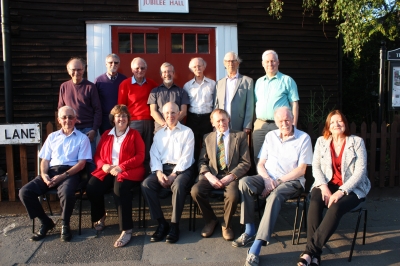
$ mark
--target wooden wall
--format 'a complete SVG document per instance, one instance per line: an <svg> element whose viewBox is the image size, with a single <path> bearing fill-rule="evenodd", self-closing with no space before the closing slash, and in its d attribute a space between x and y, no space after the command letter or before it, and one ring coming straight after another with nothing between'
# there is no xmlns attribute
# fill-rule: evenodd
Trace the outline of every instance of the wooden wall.
<svg viewBox="0 0 400 266"><path fill-rule="evenodd" d="M285 0L283 18L279 20L274 19L268 15L267 7L270 1L264 0L189 0L189 14L138 13L138 0L10 0L11 41L12 47L12 76L14 104L14 122L43 122L54 121L54 112L57 106L58 92L60 84L69 79L65 66L68 59L74 56L86 57L86 42L85 21L148 21L218 23L238 23L239 55L243 60L240 70L242 74L250 76L256 80L265 73L261 65L261 53L267 49L275 49L279 55L281 71L293 77L298 84L300 96L300 111L304 110L310 100L310 91L320 91L322 86L332 94L331 103L339 106L340 101L338 47L335 25L323 25L319 23L318 12L311 17L302 17L301 0ZM3 67L0 71L0 123L4 122L4 106ZM222 45L220 39L218 45Z"/></svg>

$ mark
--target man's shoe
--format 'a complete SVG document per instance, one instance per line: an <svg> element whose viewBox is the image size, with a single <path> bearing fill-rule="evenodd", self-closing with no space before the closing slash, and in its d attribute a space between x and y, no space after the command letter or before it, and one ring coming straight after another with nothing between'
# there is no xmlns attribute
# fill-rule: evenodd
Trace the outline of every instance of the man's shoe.
<svg viewBox="0 0 400 266"><path fill-rule="evenodd" d="M61 235L61 241L65 242L69 242L71 240L72 236L72 235L69 225L64 225L62 226Z"/></svg>
<svg viewBox="0 0 400 266"><path fill-rule="evenodd" d="M166 237L166 242L169 243L174 243L178 241L179 239L179 227L175 225L172 225L168 234Z"/></svg>
<svg viewBox="0 0 400 266"><path fill-rule="evenodd" d="M213 220L209 222L205 224L205 225L201 232L201 236L205 238L210 237L213 233L217 224L218 224L218 220Z"/></svg>
<svg viewBox="0 0 400 266"><path fill-rule="evenodd" d="M255 235L251 236L245 233L244 232L241 236L232 242L232 246L235 247L243 247L248 245L249 244L253 243L255 239Z"/></svg>
<svg viewBox="0 0 400 266"><path fill-rule="evenodd" d="M256 254L249 253L250 248L247 252L247 254L246 261L244 266L258 266L259 264L259 256L255 255Z"/></svg>
<svg viewBox="0 0 400 266"><path fill-rule="evenodd" d="M150 240L151 242L155 242L162 241L169 231L169 224L167 223L165 224L159 224L155 232L152 236Z"/></svg>
<svg viewBox="0 0 400 266"><path fill-rule="evenodd" d="M54 222L51 220L52 221L47 224L42 224L38 232L33 235L30 239L32 241L37 241L42 240L46 236L48 232L54 228L55 226Z"/></svg>
<svg viewBox="0 0 400 266"><path fill-rule="evenodd" d="M234 233L232 229L228 227L222 226L222 234L223 238L227 241L232 241L234 238Z"/></svg>

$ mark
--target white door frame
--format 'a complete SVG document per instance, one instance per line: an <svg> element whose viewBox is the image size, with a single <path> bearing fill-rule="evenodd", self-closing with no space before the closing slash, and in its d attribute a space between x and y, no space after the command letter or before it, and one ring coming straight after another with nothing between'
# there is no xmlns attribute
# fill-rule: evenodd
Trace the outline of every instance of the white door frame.
<svg viewBox="0 0 400 266"><path fill-rule="evenodd" d="M216 79L218 80L226 75L225 69L223 63L223 58L226 53L231 51L238 52L237 24L210 24L188 23L165 23L127 22L109 22L87 21L86 26L87 56L87 72L88 80L93 82L96 77L106 72L105 61L105 57L112 52L111 43L111 26L134 26L138 27L149 26L172 27L211 27L215 28L216 40Z"/></svg>

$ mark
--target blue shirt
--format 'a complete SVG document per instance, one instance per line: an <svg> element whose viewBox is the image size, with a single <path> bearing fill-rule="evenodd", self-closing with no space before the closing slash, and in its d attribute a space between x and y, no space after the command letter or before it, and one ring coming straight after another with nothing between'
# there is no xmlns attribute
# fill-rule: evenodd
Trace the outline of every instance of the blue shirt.
<svg viewBox="0 0 400 266"><path fill-rule="evenodd" d="M291 108L290 103L299 100L298 90L295 81L289 76L285 75L278 71L274 77L270 78L266 75L258 79L255 86L255 96L256 106L255 110L256 118L264 120L274 120L274 110L279 107L287 106L287 107Z"/></svg>
<svg viewBox="0 0 400 266"><path fill-rule="evenodd" d="M74 127L74 131L67 137L62 131L62 129L52 133L48 136L39 154L40 159L50 160L50 167L58 165L66 165L73 166L78 163L79 160L87 160L92 159L92 156L89 138Z"/></svg>
<svg viewBox="0 0 400 266"><path fill-rule="evenodd" d="M259 159L266 159L265 167L270 177L275 180L287 174L296 168L301 164L311 165L313 156L311 139L307 133L299 130L294 127L294 135L290 138L284 141L281 138L279 129L271 131L266 134L264 142L259 155ZM305 185L305 178L303 176L298 179L304 188Z"/></svg>

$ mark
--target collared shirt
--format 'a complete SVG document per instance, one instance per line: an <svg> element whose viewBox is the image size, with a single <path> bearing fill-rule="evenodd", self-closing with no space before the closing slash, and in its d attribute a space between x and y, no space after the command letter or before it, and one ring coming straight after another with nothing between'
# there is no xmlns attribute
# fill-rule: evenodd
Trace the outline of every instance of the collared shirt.
<svg viewBox="0 0 400 266"><path fill-rule="evenodd" d="M231 79L228 75L226 78L226 84L225 103L225 111L229 113L230 116L231 114L231 102L234 96L234 92L237 84L239 72L237 72L235 76L232 78Z"/></svg>
<svg viewBox="0 0 400 266"><path fill-rule="evenodd" d="M177 164L173 170L173 173L183 171L189 168L194 162L194 135L191 129L179 123L171 130L167 127L161 129L155 134L150 151L150 163L151 171L163 170L163 164L169 163L170 164Z"/></svg>
<svg viewBox="0 0 400 266"><path fill-rule="evenodd" d="M274 77L270 78L266 75L258 79L255 86L255 96L256 106L255 110L256 118L264 120L274 120L274 110L279 107L286 106L291 108L290 103L299 100L298 90L295 81L289 76L285 75L278 71Z"/></svg>
<svg viewBox="0 0 400 266"><path fill-rule="evenodd" d="M261 149L259 156L260 159L266 159L265 167L270 177L275 180L287 174L296 168L301 164L305 164L310 165L312 162L312 156L313 156L311 139L307 133L299 130L294 127L294 133L292 137L282 142L280 131L279 129L271 131L265 136L265 140ZM303 176L298 179L304 188L305 185L305 178Z"/></svg>
<svg viewBox="0 0 400 266"><path fill-rule="evenodd" d="M137 81L136 80L134 76L132 76L131 84L135 84L136 83L140 85L144 84L146 82L146 78L144 77L142 82L140 83Z"/></svg>
<svg viewBox="0 0 400 266"><path fill-rule="evenodd" d="M67 136L63 133L61 129L50 134L47 138L39 154L39 157L46 160L50 160L50 166L62 165L66 165L73 166L78 163L79 160L87 160L92 159L92 155L89 138L84 134L74 128L73 132Z"/></svg>
<svg viewBox="0 0 400 266"><path fill-rule="evenodd" d="M125 131L122 135L118 137L116 134L116 132L115 127L112 128L108 134L109 135L113 135L114 137L112 151L112 164L115 165L119 165L119 156L122 143L124 140L129 130L129 126L128 126Z"/></svg>
<svg viewBox="0 0 400 266"><path fill-rule="evenodd" d="M229 135L230 131L229 129L223 133L217 131L216 137L217 139L216 144L217 142L217 146L216 149L218 146L218 142L221 135L222 134L224 135L223 139L224 143L225 153L225 161L228 166L229 162L228 160L229 156Z"/></svg>
<svg viewBox="0 0 400 266"><path fill-rule="evenodd" d="M213 110L215 94L216 89L215 88L215 81L208 78L204 76L202 83L200 84L197 83L194 78L186 83L183 88L187 93L189 97L190 103L189 112L199 114L204 114L211 113Z"/></svg>
<svg viewBox="0 0 400 266"><path fill-rule="evenodd" d="M112 80L116 80L118 76L118 72L115 76L111 76L108 72L106 74L109 79Z"/></svg>
<svg viewBox="0 0 400 266"><path fill-rule="evenodd" d="M185 104L189 106L190 102L187 92L176 85L174 84L168 89L162 82L162 84L152 90L150 93L147 104L157 104L159 113L162 114L162 106L168 102L175 102L178 106L180 111L181 109L181 105Z"/></svg>

